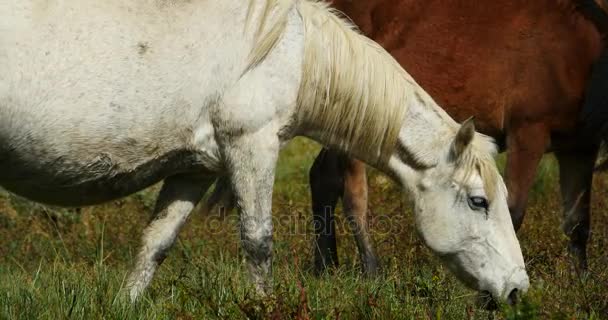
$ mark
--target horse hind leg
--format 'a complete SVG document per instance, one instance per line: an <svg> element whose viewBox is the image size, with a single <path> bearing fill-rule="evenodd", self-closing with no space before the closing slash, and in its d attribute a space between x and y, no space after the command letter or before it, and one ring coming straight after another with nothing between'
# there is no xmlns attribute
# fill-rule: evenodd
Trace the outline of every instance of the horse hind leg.
<svg viewBox="0 0 608 320"><path fill-rule="evenodd" d="M590 201L593 173L597 153L597 149L592 151L575 153L561 152L556 152L556 156L559 163L560 183L564 212L563 230L570 237L570 242L568 247L569 253L574 260L576 271L585 271L587 268L587 263L586 246L590 231Z"/></svg>
<svg viewBox="0 0 608 320"><path fill-rule="evenodd" d="M335 212L335 208L338 200L343 193L344 181L344 171L340 164L342 156L338 152L323 148L316 158L309 172L309 178L312 202L313 220L313 224L315 235L314 251L315 267L315 272L320 273L324 272L328 267L336 267L338 263L336 237L334 220Z"/></svg>
<svg viewBox="0 0 608 320"><path fill-rule="evenodd" d="M370 275L376 274L378 270L378 261L374 251L369 230L368 215L368 188L365 164L360 161L353 159L345 159L345 171L344 186L343 205L344 211L351 225L360 255L362 267L365 274Z"/></svg>
<svg viewBox="0 0 608 320"><path fill-rule="evenodd" d="M157 267L165 258L168 251L172 246L180 230L186 219L215 179L205 179L182 176L174 176L166 179L161 190L154 210L153 219L145 229L143 235L143 245L138 255L136 266L128 278L126 286L132 302L136 301L143 291L149 284Z"/></svg>

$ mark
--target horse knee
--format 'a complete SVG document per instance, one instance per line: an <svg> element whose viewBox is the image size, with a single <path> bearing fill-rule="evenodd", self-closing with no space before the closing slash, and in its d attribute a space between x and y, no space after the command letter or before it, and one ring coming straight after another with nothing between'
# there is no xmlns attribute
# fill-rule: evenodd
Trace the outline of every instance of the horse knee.
<svg viewBox="0 0 608 320"><path fill-rule="evenodd" d="M159 264L163 262L166 257L168 252L172 246L175 240L176 236L172 234L166 230L161 230L164 232L145 232L143 239L144 247L142 251L146 258L155 262Z"/></svg>
<svg viewBox="0 0 608 320"><path fill-rule="evenodd" d="M579 244L585 244L589 236L590 232L590 228L588 222L585 222L573 219L566 219L562 227L565 234L570 238L572 242Z"/></svg>
<svg viewBox="0 0 608 320"><path fill-rule="evenodd" d="M271 258L272 248L272 235L256 236L248 235L244 235L241 241L244 249L247 256L253 263L257 264L261 264L267 261Z"/></svg>
<svg viewBox="0 0 608 320"><path fill-rule="evenodd" d="M272 252L272 226L269 222L259 221L257 219L249 218L250 219L245 218L242 222L243 224L241 230L241 239L242 245L249 262L255 265L261 265L270 260Z"/></svg>
<svg viewBox="0 0 608 320"><path fill-rule="evenodd" d="M367 210L368 194L366 177L364 172L360 172L355 174L349 173L345 179L344 188L344 194L343 201L345 206L345 210L352 211L359 214L365 214Z"/></svg>

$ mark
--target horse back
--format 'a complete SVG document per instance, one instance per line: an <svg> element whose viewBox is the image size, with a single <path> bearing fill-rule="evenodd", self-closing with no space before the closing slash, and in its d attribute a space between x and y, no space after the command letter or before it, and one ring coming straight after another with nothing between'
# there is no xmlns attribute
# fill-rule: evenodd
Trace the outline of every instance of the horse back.
<svg viewBox="0 0 608 320"><path fill-rule="evenodd" d="M236 10L237 1L216 2L208 1L174 1L179 7L163 7L164 1L137 1L133 2L80 0L52 1L0 1L0 106L0 183L9 190L41 202L74 205L93 204L134 192L177 172L215 170L219 161L209 109L217 105L218 94L237 81L246 65L251 44L242 39L246 9ZM236 23L226 25L232 19Z"/></svg>
<svg viewBox="0 0 608 320"><path fill-rule="evenodd" d="M568 1L528 0L500 0L482 3L466 0L378 0L365 3L337 0L334 4L352 18L366 34L384 46L455 120L461 121L472 115L477 117L476 123L481 131L494 136L501 136L509 127L520 126L528 122L543 123L553 132L568 132L577 127L581 105L593 62L598 58L602 47L602 39L595 24L576 10L575 4Z"/></svg>

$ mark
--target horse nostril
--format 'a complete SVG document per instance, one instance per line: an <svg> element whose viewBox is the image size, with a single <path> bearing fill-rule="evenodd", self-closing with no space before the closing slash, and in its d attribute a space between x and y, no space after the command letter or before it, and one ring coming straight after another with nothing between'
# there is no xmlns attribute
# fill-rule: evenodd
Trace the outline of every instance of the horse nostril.
<svg viewBox="0 0 608 320"><path fill-rule="evenodd" d="M518 303L518 289L516 288L512 290L508 296L507 301L508 304L510 305L514 305Z"/></svg>

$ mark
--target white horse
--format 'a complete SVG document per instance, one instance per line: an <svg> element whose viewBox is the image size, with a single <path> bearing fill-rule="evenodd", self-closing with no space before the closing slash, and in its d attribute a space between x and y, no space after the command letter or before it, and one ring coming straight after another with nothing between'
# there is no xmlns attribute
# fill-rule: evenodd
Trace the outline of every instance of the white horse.
<svg viewBox="0 0 608 320"><path fill-rule="evenodd" d="M9 190L39 202L71 206L91 205L122 197L164 180L152 222L145 229L141 253L127 284L134 301L147 286L191 211L218 175L229 177L240 213L242 244L255 287L262 292L270 288L272 245L271 200L275 167L280 146L298 134L351 153L392 176L414 195L417 227L426 244L470 287L490 292L494 298L506 299L529 286L522 255L507 209L505 188L493 161L494 146L488 139L475 133L472 121L459 127L382 48L354 31L323 4L309 0L19 0L0 0L0 184Z"/></svg>

